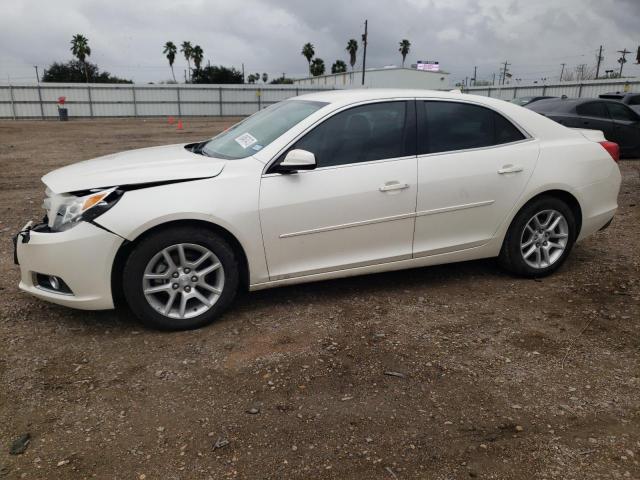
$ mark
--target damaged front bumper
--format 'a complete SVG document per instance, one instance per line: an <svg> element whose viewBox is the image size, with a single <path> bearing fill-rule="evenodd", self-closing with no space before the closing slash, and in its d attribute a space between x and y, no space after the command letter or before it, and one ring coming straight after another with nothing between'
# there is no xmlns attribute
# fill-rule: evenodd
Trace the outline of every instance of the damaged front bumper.
<svg viewBox="0 0 640 480"><path fill-rule="evenodd" d="M14 238L14 261L20 265L21 277L19 288L24 291L44 300L74 308L91 310L110 309L114 307L111 289L111 272L116 254L124 239L113 233L87 222L81 222L69 230L53 233L46 224L33 225L30 221Z"/></svg>

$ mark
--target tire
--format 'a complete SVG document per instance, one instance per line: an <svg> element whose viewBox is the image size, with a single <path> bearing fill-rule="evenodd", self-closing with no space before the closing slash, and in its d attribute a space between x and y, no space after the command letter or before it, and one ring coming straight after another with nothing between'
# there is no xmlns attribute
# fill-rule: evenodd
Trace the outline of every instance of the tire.
<svg viewBox="0 0 640 480"><path fill-rule="evenodd" d="M508 271L517 275L532 278L547 276L555 271L564 263L572 248L577 235L577 227L575 217L572 211L565 202L555 197L547 196L541 196L526 204L517 214L513 220L505 237L498 260L501 266ZM547 218L551 214L551 221L545 225ZM552 230L548 228L553 226L557 219L557 226ZM535 230L530 227L540 226ZM550 213L555 211L555 216Z"/></svg>
<svg viewBox="0 0 640 480"><path fill-rule="evenodd" d="M122 281L125 298L130 308L142 323L149 327L162 330L181 330L194 329L210 324L229 306L236 294L239 282L239 263L235 252L224 238L213 232L193 227L179 227L158 231L145 238L133 249L124 266Z"/></svg>

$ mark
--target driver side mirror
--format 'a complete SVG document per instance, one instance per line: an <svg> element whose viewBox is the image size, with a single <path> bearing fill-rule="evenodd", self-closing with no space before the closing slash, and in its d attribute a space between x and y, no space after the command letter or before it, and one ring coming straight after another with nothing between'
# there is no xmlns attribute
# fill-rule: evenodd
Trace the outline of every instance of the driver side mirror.
<svg viewBox="0 0 640 480"><path fill-rule="evenodd" d="M293 173L299 170L312 170L316 168L317 164L316 165L315 155L311 152L300 149L293 149L288 152L282 162L277 167L277 171L280 173Z"/></svg>

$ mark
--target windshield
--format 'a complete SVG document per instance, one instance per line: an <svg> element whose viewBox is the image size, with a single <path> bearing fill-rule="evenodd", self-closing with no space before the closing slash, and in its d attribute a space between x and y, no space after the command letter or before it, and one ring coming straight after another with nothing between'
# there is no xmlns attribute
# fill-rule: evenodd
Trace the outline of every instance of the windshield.
<svg viewBox="0 0 640 480"><path fill-rule="evenodd" d="M515 98L510 102L522 106L523 106L529 103L533 100L534 97L518 97L520 98Z"/></svg>
<svg viewBox="0 0 640 480"><path fill-rule="evenodd" d="M215 137L202 146L202 152L209 156L227 159L238 159L247 157L267 146L281 135L307 117L327 104L323 102L296 100L287 100L273 105L256 113Z"/></svg>

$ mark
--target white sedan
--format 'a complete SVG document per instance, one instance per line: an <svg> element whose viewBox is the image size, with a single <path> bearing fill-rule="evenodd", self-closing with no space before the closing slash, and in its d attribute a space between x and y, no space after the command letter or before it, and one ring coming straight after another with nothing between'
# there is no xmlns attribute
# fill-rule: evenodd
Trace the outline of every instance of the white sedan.
<svg viewBox="0 0 640 480"><path fill-rule="evenodd" d="M21 269L21 289L45 300L80 309L110 309L123 300L145 324L162 329L193 329L211 322L228 307L240 287L252 290L326 279L492 257L512 273L531 277L547 275L562 265L574 243L609 225L615 213L621 178L617 162L617 144L606 141L600 132L571 130L529 110L500 100L456 93L400 90L352 90L315 93L280 102L250 117L212 139L198 143L155 147L115 154L71 165L45 175L47 214L42 224L28 224L16 237L16 259Z"/></svg>

